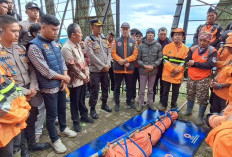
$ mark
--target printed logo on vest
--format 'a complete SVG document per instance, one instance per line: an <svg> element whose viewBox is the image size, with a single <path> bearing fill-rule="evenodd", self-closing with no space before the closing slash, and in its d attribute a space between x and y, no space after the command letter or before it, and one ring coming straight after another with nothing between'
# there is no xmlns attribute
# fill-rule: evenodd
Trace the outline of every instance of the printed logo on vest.
<svg viewBox="0 0 232 157"><path fill-rule="evenodd" d="M6 51L2 51L1 50L0 55L6 55L8 53Z"/></svg>
<svg viewBox="0 0 232 157"><path fill-rule="evenodd" d="M134 45L131 43L129 43L129 47L132 47Z"/></svg>
<svg viewBox="0 0 232 157"><path fill-rule="evenodd" d="M202 57L203 60L207 60L207 57L205 56Z"/></svg>
<svg viewBox="0 0 232 157"><path fill-rule="evenodd" d="M120 42L118 42L118 46L122 46L122 43Z"/></svg>
<svg viewBox="0 0 232 157"><path fill-rule="evenodd" d="M59 48L58 42L57 44L55 41L54 46Z"/></svg>
<svg viewBox="0 0 232 157"><path fill-rule="evenodd" d="M43 47L48 50L49 50L49 46L47 44L43 44Z"/></svg>
<svg viewBox="0 0 232 157"><path fill-rule="evenodd" d="M217 59L216 57L213 57L212 61L215 63L216 63Z"/></svg>

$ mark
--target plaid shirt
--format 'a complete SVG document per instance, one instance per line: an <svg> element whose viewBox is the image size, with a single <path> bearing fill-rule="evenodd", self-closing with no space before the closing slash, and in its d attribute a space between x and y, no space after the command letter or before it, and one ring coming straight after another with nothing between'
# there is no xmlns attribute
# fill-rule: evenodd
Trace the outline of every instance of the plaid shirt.
<svg viewBox="0 0 232 157"><path fill-rule="evenodd" d="M28 56L34 66L41 74L42 75L48 79L51 79L58 74L58 73L50 69L42 53L41 49L39 49L36 45L32 44L33 45L30 45L28 52ZM59 92L60 88L58 87L50 89L41 89L41 92L46 93L52 94L55 93ZM62 58L63 66L63 70L66 71L67 71L67 68L63 56Z"/></svg>

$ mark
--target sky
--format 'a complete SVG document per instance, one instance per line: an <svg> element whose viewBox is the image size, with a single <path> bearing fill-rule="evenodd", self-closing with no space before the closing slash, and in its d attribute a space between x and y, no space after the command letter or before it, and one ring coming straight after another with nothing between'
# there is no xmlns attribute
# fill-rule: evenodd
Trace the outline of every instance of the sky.
<svg viewBox="0 0 232 157"><path fill-rule="evenodd" d="M176 6L178 0L120 0L120 25L124 22L128 22L132 28L138 28L145 35L146 30L149 28L154 28L157 32L160 27L166 27L169 34L170 32L173 20L173 15L175 14ZM205 20L207 11L210 6L203 6L199 7L191 7L189 20ZM60 20L63 15L64 8L65 6L66 0L53 0L56 4L55 10L59 11L56 16ZM62 35L66 36L66 29L68 25L73 21L71 19L72 15L70 10L72 5L70 3L66 15L65 25L63 27ZM201 21L199 22L189 22L188 27L188 34L194 34L194 33L199 25L205 23L205 21ZM185 2L184 4L180 20L179 27L183 28L183 24L185 11ZM30 0L21 0L22 6L23 19L25 20L26 16L24 12L24 4ZM117 13L116 12L116 7L115 0L111 0L112 4L111 5L113 14ZM212 4L217 4L220 0L202 0L205 2ZM191 44L193 36L191 35L187 35L187 44ZM190 5L196 5L203 4L196 0L192 0ZM90 15L94 16L96 15L95 11L92 7L90 10ZM40 7L40 0L34 0ZM93 0L90 0L90 7L92 4ZM114 15L114 21L117 17ZM43 1L43 5L45 4L44 0ZM61 4L57 4L58 1Z"/></svg>

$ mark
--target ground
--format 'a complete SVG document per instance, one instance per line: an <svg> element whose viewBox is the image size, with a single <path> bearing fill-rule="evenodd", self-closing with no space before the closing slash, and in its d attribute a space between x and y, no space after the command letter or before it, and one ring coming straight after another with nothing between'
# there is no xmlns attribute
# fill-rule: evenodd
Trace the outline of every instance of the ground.
<svg viewBox="0 0 232 157"><path fill-rule="evenodd" d="M70 139L71 138L61 138L63 143L65 144L69 151L65 154L59 155L54 152L52 148L48 149L49 150L42 151L32 152L32 157L62 157L84 145L89 142L90 142L105 133L131 118L138 114L139 113L135 110L126 108L125 97L125 91L121 96L121 105L120 112L116 112L114 111L110 113L108 113L100 109L100 105L101 101L99 99L97 107L97 113L99 114L99 118L97 121L96 119L94 124L86 124L81 123L82 127L82 132L78 133L78 136L74 138ZM212 157L212 152L208 145L204 142L203 142L195 155L195 157ZM183 116L183 112L186 110L186 106L184 107L180 113L179 118L188 121L195 122L196 118L198 114L198 109L199 105L195 104L193 114L192 116L186 117ZM181 106L186 100L186 94L185 84L183 84L181 88L179 97L178 102L178 106ZM70 116L70 108L68 103L67 105L67 123L70 128L72 128L72 122ZM40 141L43 142L48 142L50 141L46 129L44 128L43 136L42 137ZM110 94L108 103L110 107L114 107L113 97L112 91ZM156 104L158 101L158 97L157 95ZM86 99L86 103L88 104L88 99ZM208 129L207 126L204 125L205 128ZM208 109L207 112L209 112Z"/></svg>

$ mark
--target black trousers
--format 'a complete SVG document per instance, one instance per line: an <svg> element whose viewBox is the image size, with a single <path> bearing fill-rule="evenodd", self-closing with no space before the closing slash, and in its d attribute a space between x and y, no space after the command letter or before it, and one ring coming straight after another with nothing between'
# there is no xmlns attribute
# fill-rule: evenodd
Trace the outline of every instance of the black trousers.
<svg viewBox="0 0 232 157"><path fill-rule="evenodd" d="M136 89L137 85L136 87L137 81L140 83L139 76L139 68L137 67L134 68L133 78L133 82L132 95L132 99L135 99L136 97L136 93L137 87Z"/></svg>
<svg viewBox="0 0 232 157"><path fill-rule="evenodd" d="M85 84L74 88L69 88L70 92L70 101L71 117L72 119L74 124L79 124L80 120L79 115L82 117L87 117L88 115L88 110L85 104L85 90L86 86Z"/></svg>
<svg viewBox="0 0 232 157"><path fill-rule="evenodd" d="M0 148L0 157L13 157L13 154L18 153L16 152L20 151L20 144L21 138L21 134L20 134L16 136L5 146L6 147Z"/></svg>
<svg viewBox="0 0 232 157"><path fill-rule="evenodd" d="M31 106L31 108L29 116L27 120L26 119L27 126L21 133L21 148L24 147L26 147L26 139L28 143L33 143L37 142L35 140L35 122L37 121L38 109L37 107Z"/></svg>
<svg viewBox="0 0 232 157"><path fill-rule="evenodd" d="M153 88L154 95L153 96L153 100L155 100L155 96L157 93L156 94L158 86L158 82L160 82L160 102L162 100L163 86L162 76L163 68L163 64L162 62L158 69L158 73L157 73L155 82Z"/></svg>
<svg viewBox="0 0 232 157"><path fill-rule="evenodd" d="M210 106L210 113L221 113L224 108L225 110L226 104L226 100L223 99L218 96L214 93L212 91L211 95L212 99Z"/></svg>
<svg viewBox="0 0 232 157"><path fill-rule="evenodd" d="M115 83L114 98L116 104L120 104L120 100L119 99L120 95L120 91L121 83L124 77L124 80L125 78L127 92L126 93L126 101L128 105L131 103L131 100L133 96L133 85L134 85L133 83L134 79L133 74L123 74L115 73Z"/></svg>
<svg viewBox="0 0 232 157"><path fill-rule="evenodd" d="M111 87L111 91L114 91L115 84L114 77L114 73L112 65L109 70L109 74Z"/></svg>
<svg viewBox="0 0 232 157"><path fill-rule="evenodd" d="M100 85L101 84L102 95L101 99L103 104L107 103L108 96L108 92L109 82L108 72L91 72L90 75L90 96L89 103L90 107L94 108L96 105L98 100L98 96Z"/></svg>
<svg viewBox="0 0 232 157"><path fill-rule="evenodd" d="M171 106L174 107L176 106L176 104L178 97L179 93L179 89L181 84L177 84L171 83L164 81L163 82L163 89L161 103L165 108L166 106L167 108L168 104L169 93L171 85L172 85L172 95L171 102Z"/></svg>

